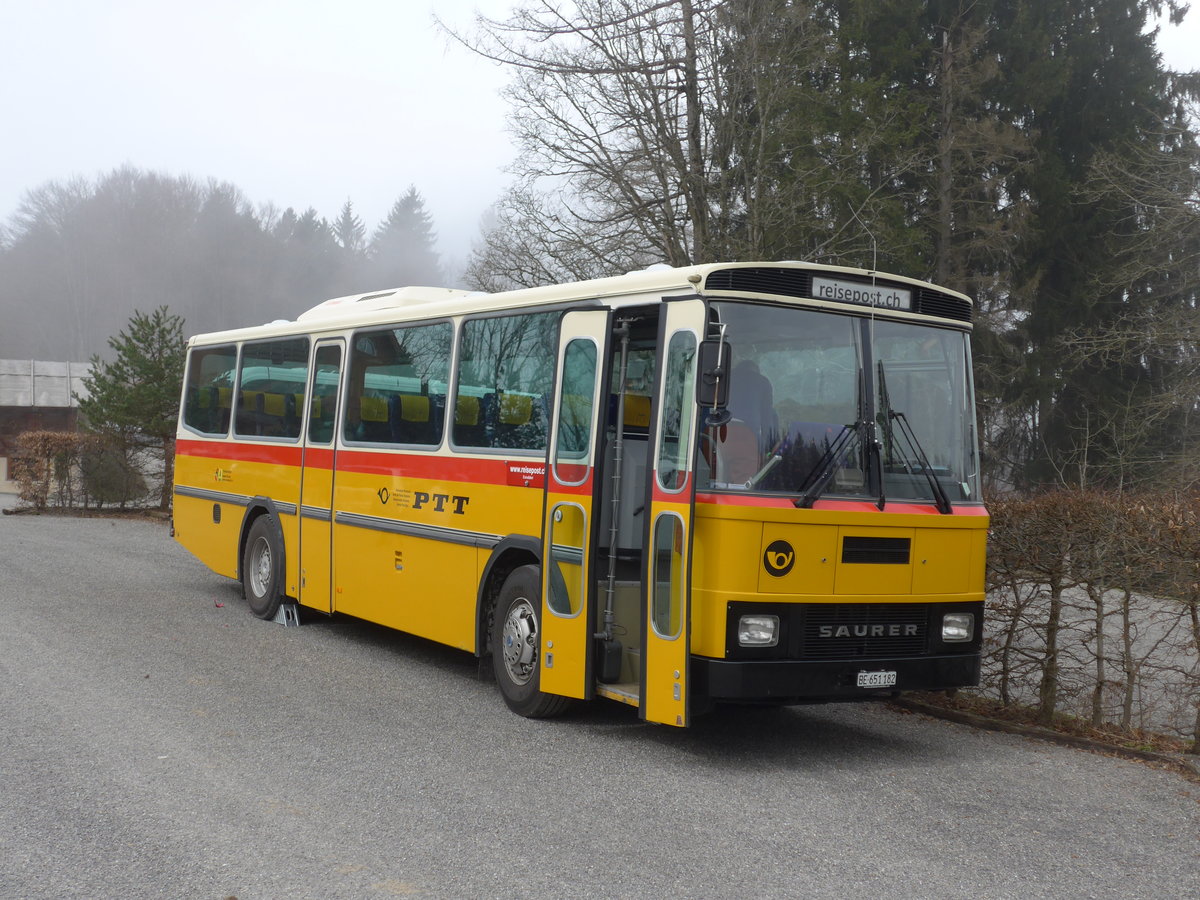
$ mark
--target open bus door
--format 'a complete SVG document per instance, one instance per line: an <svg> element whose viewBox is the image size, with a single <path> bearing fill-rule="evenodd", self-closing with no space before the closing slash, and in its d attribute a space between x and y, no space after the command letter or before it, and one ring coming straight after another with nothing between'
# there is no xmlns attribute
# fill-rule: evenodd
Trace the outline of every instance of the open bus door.
<svg viewBox="0 0 1200 900"><path fill-rule="evenodd" d="M592 575L593 498L595 490L597 433L603 386L601 380L610 317L607 310L567 311L561 323L557 365L557 397L552 418L543 525L543 570L540 662L540 689L544 692L574 698L591 696L591 685Z"/></svg>
<svg viewBox="0 0 1200 900"><path fill-rule="evenodd" d="M341 341L317 344L308 388L309 406L308 426L304 441L300 512L300 603L327 613L332 612L331 575L332 539L332 512L335 445L335 427L343 349Z"/></svg>
<svg viewBox="0 0 1200 900"><path fill-rule="evenodd" d="M647 467L649 511L643 573L643 657L640 713L644 720L680 726L688 725L688 665L690 650L690 585L693 514L696 418L695 385L698 346L705 333L706 312L703 300L666 302L659 332L659 347L663 349L658 379L653 430L654 465Z"/></svg>

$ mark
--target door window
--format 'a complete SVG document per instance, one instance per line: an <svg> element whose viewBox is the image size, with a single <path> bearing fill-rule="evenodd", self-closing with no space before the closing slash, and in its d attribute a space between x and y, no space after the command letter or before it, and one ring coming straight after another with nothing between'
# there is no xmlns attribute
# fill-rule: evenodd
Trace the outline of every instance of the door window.
<svg viewBox="0 0 1200 900"><path fill-rule="evenodd" d="M691 331L678 331L671 337L665 362L666 370L658 444L657 475L660 486L667 491L680 491L686 483L691 437L696 340Z"/></svg>
<svg viewBox="0 0 1200 900"><path fill-rule="evenodd" d="M341 356L341 347L334 345L319 346L315 355L313 380L310 402L310 414L308 426L308 443L326 445L332 442L333 437Z"/></svg>
<svg viewBox="0 0 1200 900"><path fill-rule="evenodd" d="M582 507L572 503L563 503L556 506L551 515L550 542L550 559L548 607L556 614L564 616L574 616L582 610L584 593L584 542L586 535L586 516Z"/></svg>
<svg viewBox="0 0 1200 900"><path fill-rule="evenodd" d="M683 593L684 588L683 555L684 534L682 521L675 514L663 514L655 523L653 543L653 595L651 607L651 618L654 631L661 637L672 639L680 634L682 625Z"/></svg>
<svg viewBox="0 0 1200 900"><path fill-rule="evenodd" d="M579 338L570 341L564 354L562 384L559 401L560 406L554 466L556 479L563 484L579 484L586 480L587 474L586 462L590 446L597 364L597 349L593 340Z"/></svg>

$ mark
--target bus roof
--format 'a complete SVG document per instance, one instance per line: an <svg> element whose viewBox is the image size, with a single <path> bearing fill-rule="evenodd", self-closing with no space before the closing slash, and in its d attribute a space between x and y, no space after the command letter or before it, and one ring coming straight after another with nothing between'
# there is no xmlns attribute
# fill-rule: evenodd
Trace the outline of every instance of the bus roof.
<svg viewBox="0 0 1200 900"><path fill-rule="evenodd" d="M843 310L846 304L814 298L811 277L818 273L859 283L883 282L915 289L948 301L960 312L949 316L969 323L972 302L966 295L904 276L847 267L821 265L798 261L713 263L681 267L659 265L617 276L494 293L476 292L438 287L414 286L350 295L327 300L300 314L295 322L278 321L267 324L199 335L191 340L209 342L238 339L252 339L355 327L412 319L460 315L592 299L618 302L614 305L631 305L674 294L768 298L778 300L800 299ZM943 306L933 303L928 314L944 318Z"/></svg>

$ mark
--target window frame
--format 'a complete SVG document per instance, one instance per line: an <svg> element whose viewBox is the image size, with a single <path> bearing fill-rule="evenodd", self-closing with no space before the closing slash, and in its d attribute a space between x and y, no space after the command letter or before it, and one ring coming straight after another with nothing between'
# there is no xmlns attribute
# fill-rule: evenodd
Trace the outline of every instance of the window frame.
<svg viewBox="0 0 1200 900"><path fill-rule="evenodd" d="M450 316L379 323L355 328L346 335L346 349L344 354L340 398L341 412L335 431L339 445L356 448L373 448L402 449L426 452L436 452L447 445L450 407L450 398L455 388L454 381L458 335L457 321ZM436 443L381 441L346 437L346 426L351 407L356 353L356 342L362 337L380 333L422 328L433 328L439 326L449 326L450 330L447 348L445 377L446 387L445 403L441 418L439 437Z"/></svg>
<svg viewBox="0 0 1200 900"><path fill-rule="evenodd" d="M239 342L237 373L234 391L231 421L231 435L236 440L246 440L265 441L276 443L299 444L305 433L305 408L308 402L308 380L312 362L312 352L316 339L311 333L281 335ZM298 432L294 435L274 435L250 434L240 431L238 420L244 398L243 378L246 366L247 351L252 348L287 342L303 342L306 346L304 357L303 378L298 382L301 388L302 404L296 416Z"/></svg>
<svg viewBox="0 0 1200 900"><path fill-rule="evenodd" d="M240 364L240 354L241 346L238 341L207 345L194 345L188 348L186 369L183 384L183 395L180 413L180 422L183 429L200 436L211 438L229 438L234 421L234 408L233 401ZM194 364L199 356L226 348L232 350L233 368L235 385L229 387L231 400L227 420L223 431L205 431L190 423L187 418L191 409L188 403L188 390L191 385ZM215 386L210 383L209 388Z"/></svg>
<svg viewBox="0 0 1200 900"><path fill-rule="evenodd" d="M451 393L447 403L447 446L456 453L475 453L491 455L546 459L552 438L553 410L558 394L558 386L555 382L562 314L573 309L588 308L575 304L569 306L557 305L549 307L525 307L493 311L485 314L464 316L458 322L458 330L451 359L452 371ZM546 337L546 347L550 361L547 373L547 384L542 396L548 399L547 408L543 410L545 429L542 446L535 448L522 448L505 446L462 444L455 440L456 414L462 388L463 344L470 326L476 322L518 318L522 316L544 316L553 326L552 333Z"/></svg>

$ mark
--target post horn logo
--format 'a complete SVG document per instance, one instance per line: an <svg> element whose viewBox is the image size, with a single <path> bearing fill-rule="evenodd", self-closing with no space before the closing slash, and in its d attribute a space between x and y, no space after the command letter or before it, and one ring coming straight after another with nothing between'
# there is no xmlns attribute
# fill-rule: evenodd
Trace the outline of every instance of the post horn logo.
<svg viewBox="0 0 1200 900"><path fill-rule="evenodd" d="M775 577L781 577L787 575L792 569L795 559L795 553L793 548L787 541L777 540L767 547L762 560L767 573Z"/></svg>

